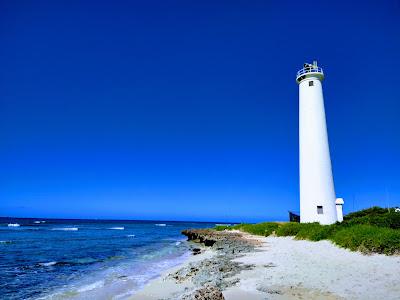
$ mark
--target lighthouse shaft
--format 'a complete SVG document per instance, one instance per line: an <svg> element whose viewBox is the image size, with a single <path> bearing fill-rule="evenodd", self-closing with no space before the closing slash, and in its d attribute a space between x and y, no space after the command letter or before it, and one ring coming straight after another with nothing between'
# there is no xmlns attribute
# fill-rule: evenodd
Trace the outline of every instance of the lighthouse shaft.
<svg viewBox="0 0 400 300"><path fill-rule="evenodd" d="M314 75L312 71L307 73L305 77L298 79L299 87L299 154L300 180L300 221L303 223L314 222L318 222L322 224L331 224L337 222L337 217L335 201L336 200L332 172L327 130L322 85L323 73L318 74L318 70L314 70Z"/></svg>

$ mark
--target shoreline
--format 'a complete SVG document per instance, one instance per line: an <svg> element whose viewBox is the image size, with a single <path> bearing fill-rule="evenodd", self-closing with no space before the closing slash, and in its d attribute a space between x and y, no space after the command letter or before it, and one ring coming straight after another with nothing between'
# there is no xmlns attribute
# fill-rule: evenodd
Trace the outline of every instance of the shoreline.
<svg viewBox="0 0 400 300"><path fill-rule="evenodd" d="M233 261L235 259L243 256L243 253L248 253L254 251L256 246L260 246L259 242L243 237L243 233L233 232L218 232L206 229L183 231L183 234L188 236L189 243L192 243L192 251L193 255L187 259L184 263L163 273L162 276L152 281L148 284L140 291L128 299L135 300L144 299L148 300L161 299L194 299L195 294L211 294L216 293L222 296L221 290L237 284L237 279L231 280L233 276L239 274L241 271L252 268L250 265Z"/></svg>
<svg viewBox="0 0 400 300"><path fill-rule="evenodd" d="M367 255L337 247L328 241L314 242L294 239L290 237L265 237L255 236L237 231L190 230L185 233L193 245L196 255L192 255L183 263L162 273L160 277L149 282L146 286L128 299L134 300L179 299L224 299L228 300L251 299L391 299L398 299L400 292L400 257L377 254Z"/></svg>
<svg viewBox="0 0 400 300"><path fill-rule="evenodd" d="M191 263L195 263L214 256L215 252L211 249L204 249L201 254L196 255L192 255L188 257L185 261L178 265L162 272L160 276L152 280L145 285L142 289L138 291L127 299L134 300L143 300L164 299L172 296L176 294L181 294L182 291L187 289L194 288L193 284L189 282L183 283L176 283L170 276L170 274L174 273L183 268L188 267Z"/></svg>

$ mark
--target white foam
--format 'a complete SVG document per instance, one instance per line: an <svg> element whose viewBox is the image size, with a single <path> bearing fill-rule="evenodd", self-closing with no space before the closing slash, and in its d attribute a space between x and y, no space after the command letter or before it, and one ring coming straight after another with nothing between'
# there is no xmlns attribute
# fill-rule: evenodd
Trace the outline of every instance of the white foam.
<svg viewBox="0 0 400 300"><path fill-rule="evenodd" d="M155 226L157 226L164 227L168 225L162 223L160 224L155 224Z"/></svg>
<svg viewBox="0 0 400 300"><path fill-rule="evenodd" d="M45 266L43 267L52 266L58 263L55 261L50 261L52 262L40 263L38 264L41 266Z"/></svg>
<svg viewBox="0 0 400 300"><path fill-rule="evenodd" d="M10 223L9 222L8 227L20 227L20 224L16 223Z"/></svg>
<svg viewBox="0 0 400 300"><path fill-rule="evenodd" d="M104 282L102 279L101 281L97 281L91 284L86 285L78 289L77 291L81 293L84 292L90 291L96 289L96 288L100 288L104 286Z"/></svg>
<svg viewBox="0 0 400 300"><path fill-rule="evenodd" d="M127 237L135 237L135 235L133 234L129 234L131 235L127 235Z"/></svg>
<svg viewBox="0 0 400 300"><path fill-rule="evenodd" d="M67 231L78 231L78 228L76 227L62 227L58 228L53 228L50 230L54 230Z"/></svg>
<svg viewBox="0 0 400 300"><path fill-rule="evenodd" d="M47 300L64 299L74 299L78 300L93 299L112 299L117 300L127 299L135 293L151 280L162 274L166 270L179 264L192 254L188 252L173 259L168 259L164 262L159 262L158 259L154 261L148 261L138 262L137 267L132 268L131 264L124 264L109 268L96 274L96 278L91 278L91 281L87 281L87 277L84 282L73 282L65 286L55 293L39 299Z"/></svg>
<svg viewBox="0 0 400 300"><path fill-rule="evenodd" d="M182 242L178 241L174 244L177 246L181 244L181 243Z"/></svg>
<svg viewBox="0 0 400 300"><path fill-rule="evenodd" d="M122 227L112 227L107 229L114 230L123 230L126 228Z"/></svg>
<svg viewBox="0 0 400 300"><path fill-rule="evenodd" d="M38 220L34 221L35 224L39 224L47 222L45 221Z"/></svg>

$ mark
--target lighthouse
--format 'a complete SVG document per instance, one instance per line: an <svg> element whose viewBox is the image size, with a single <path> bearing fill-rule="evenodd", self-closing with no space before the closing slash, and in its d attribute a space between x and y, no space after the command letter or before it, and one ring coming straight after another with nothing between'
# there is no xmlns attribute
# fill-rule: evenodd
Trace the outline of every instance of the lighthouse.
<svg viewBox="0 0 400 300"><path fill-rule="evenodd" d="M318 222L321 224L331 224L337 221L336 199L331 164L325 113L322 85L324 78L323 69L318 66L315 60L312 64L305 63L303 68L297 72L296 79L299 86L299 158L300 180L300 223Z"/></svg>

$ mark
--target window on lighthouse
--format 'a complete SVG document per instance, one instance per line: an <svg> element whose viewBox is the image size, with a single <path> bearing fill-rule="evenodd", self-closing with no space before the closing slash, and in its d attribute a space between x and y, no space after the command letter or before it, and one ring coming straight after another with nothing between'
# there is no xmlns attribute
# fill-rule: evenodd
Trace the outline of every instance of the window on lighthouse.
<svg viewBox="0 0 400 300"><path fill-rule="evenodd" d="M313 81L309 81L309 86L314 86L314 82Z"/></svg>
<svg viewBox="0 0 400 300"><path fill-rule="evenodd" d="M319 214L323 214L323 206L317 206L317 213Z"/></svg>

